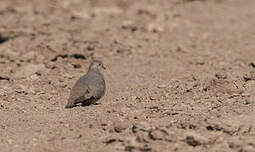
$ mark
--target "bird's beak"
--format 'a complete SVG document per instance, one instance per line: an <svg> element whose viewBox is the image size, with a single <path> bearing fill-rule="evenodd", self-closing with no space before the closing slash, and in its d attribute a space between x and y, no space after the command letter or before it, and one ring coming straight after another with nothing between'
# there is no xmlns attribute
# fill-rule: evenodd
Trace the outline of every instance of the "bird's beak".
<svg viewBox="0 0 255 152"><path fill-rule="evenodd" d="M106 68L103 64L102 68L105 70Z"/></svg>

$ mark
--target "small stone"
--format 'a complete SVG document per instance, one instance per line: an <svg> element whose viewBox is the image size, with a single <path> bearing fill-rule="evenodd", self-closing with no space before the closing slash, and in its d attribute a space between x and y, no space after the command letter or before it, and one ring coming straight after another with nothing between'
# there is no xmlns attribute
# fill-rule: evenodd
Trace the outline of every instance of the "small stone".
<svg viewBox="0 0 255 152"><path fill-rule="evenodd" d="M51 93L53 95L57 95L59 93L55 90L52 90ZM36 92L37 92L37 91L36 90Z"/></svg>
<svg viewBox="0 0 255 152"><path fill-rule="evenodd" d="M133 133L137 133L138 129L134 124L131 129Z"/></svg>
<svg viewBox="0 0 255 152"><path fill-rule="evenodd" d="M77 138L80 139L78 138L82 138L82 134L80 134Z"/></svg>
<svg viewBox="0 0 255 152"><path fill-rule="evenodd" d="M65 83L63 83L61 84L60 85L61 88L66 88L67 86L67 84Z"/></svg>
<svg viewBox="0 0 255 152"><path fill-rule="evenodd" d="M77 69L81 68L81 65L79 64L72 64L73 68Z"/></svg>
<svg viewBox="0 0 255 152"><path fill-rule="evenodd" d="M190 124L189 127L191 129L195 129L196 127L196 125Z"/></svg>
<svg viewBox="0 0 255 152"><path fill-rule="evenodd" d="M10 39L6 36L2 36L4 35L0 34L0 44L5 42L9 40Z"/></svg>
<svg viewBox="0 0 255 152"><path fill-rule="evenodd" d="M19 93L23 93L27 92L26 87L23 85L21 84L16 87L18 88L15 88L15 92Z"/></svg>
<svg viewBox="0 0 255 152"><path fill-rule="evenodd" d="M216 73L215 76L217 79L226 79L227 77L227 75L223 73Z"/></svg>
<svg viewBox="0 0 255 152"><path fill-rule="evenodd" d="M131 152L136 148L133 146L126 146L125 149L125 151Z"/></svg>
<svg viewBox="0 0 255 152"><path fill-rule="evenodd" d="M163 32L164 30L163 26L161 26L163 25L158 22L151 22L153 23L149 23L147 29L149 32L156 32L154 33L159 32Z"/></svg>
<svg viewBox="0 0 255 152"><path fill-rule="evenodd" d="M109 144L113 143L117 141L116 139L109 139L103 143L108 144Z"/></svg>
<svg viewBox="0 0 255 152"><path fill-rule="evenodd" d="M47 69L55 69L56 67L54 62L45 62L44 64Z"/></svg>
<svg viewBox="0 0 255 152"><path fill-rule="evenodd" d="M192 136L187 136L186 139L187 144L188 144L195 147L196 146L198 146L202 144L198 141Z"/></svg>
<svg viewBox="0 0 255 152"><path fill-rule="evenodd" d="M0 80L5 80L9 81L11 79L9 77L5 76L0 76Z"/></svg>
<svg viewBox="0 0 255 152"><path fill-rule="evenodd" d="M199 134L195 132L189 132L185 134L186 136L186 140L185 138L186 143L190 145L196 147L194 146L198 146L200 145L209 143L209 139L205 137L204 137Z"/></svg>
<svg viewBox="0 0 255 152"><path fill-rule="evenodd" d="M250 97L252 95L249 93L244 92L240 95L243 97Z"/></svg>
<svg viewBox="0 0 255 152"><path fill-rule="evenodd" d="M117 121L119 122L114 122L113 125L114 126L113 129L116 133L120 133L125 130L128 126L125 122L121 122Z"/></svg>
<svg viewBox="0 0 255 152"><path fill-rule="evenodd" d="M11 139L9 139L7 140L8 144L12 144L13 142L13 140Z"/></svg>
<svg viewBox="0 0 255 152"><path fill-rule="evenodd" d="M150 100L156 100L156 97L150 96L150 98L149 96Z"/></svg>
<svg viewBox="0 0 255 152"><path fill-rule="evenodd" d="M114 131L118 133L122 132L122 128L118 127L114 127Z"/></svg>
<svg viewBox="0 0 255 152"><path fill-rule="evenodd" d="M169 136L168 135L167 131L161 129L157 129L153 131L150 131L148 135L150 138L150 139L155 140L163 140L167 137L165 136Z"/></svg>
<svg viewBox="0 0 255 152"><path fill-rule="evenodd" d="M87 48L88 51L94 51L95 49L95 47L91 45L90 44Z"/></svg>
<svg viewBox="0 0 255 152"><path fill-rule="evenodd" d="M251 104L253 102L249 99L246 99L244 102L245 105Z"/></svg>
<svg viewBox="0 0 255 152"><path fill-rule="evenodd" d="M142 135L138 135L136 138L136 141L139 143L148 143L148 141L146 137Z"/></svg>
<svg viewBox="0 0 255 152"><path fill-rule="evenodd" d="M241 147L241 143L240 140L236 139L232 139L232 140L228 142L229 148L234 149L236 149Z"/></svg>
<svg viewBox="0 0 255 152"><path fill-rule="evenodd" d="M159 88L165 88L169 85L167 84L162 84L157 86Z"/></svg>
<svg viewBox="0 0 255 152"><path fill-rule="evenodd" d="M136 101L140 102L141 100L141 98L136 96L132 96L131 99L132 101Z"/></svg>
<svg viewBox="0 0 255 152"><path fill-rule="evenodd" d="M246 82L251 80L255 80L255 76L252 74L245 74L243 77Z"/></svg>
<svg viewBox="0 0 255 152"><path fill-rule="evenodd" d="M214 130L213 126L210 126L210 125L205 128L209 131L213 131Z"/></svg>
<svg viewBox="0 0 255 152"><path fill-rule="evenodd" d="M30 76L31 80L37 80L39 78L37 74L34 74Z"/></svg>

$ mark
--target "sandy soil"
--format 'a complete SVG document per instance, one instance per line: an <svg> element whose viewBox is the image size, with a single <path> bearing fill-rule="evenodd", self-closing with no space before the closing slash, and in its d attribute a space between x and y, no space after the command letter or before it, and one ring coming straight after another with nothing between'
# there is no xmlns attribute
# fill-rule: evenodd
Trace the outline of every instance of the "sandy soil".
<svg viewBox="0 0 255 152"><path fill-rule="evenodd" d="M0 142L1 152L19 152L23 151L54 152L86 151L91 152L134 151L155 152L164 151L187 152L255 152L255 27L255 0L109 0L54 0L0 0ZM86 72L89 64L93 58L102 60L108 68L104 73L107 85L106 95L100 100L98 105L68 109L64 108L71 88L75 81Z"/></svg>

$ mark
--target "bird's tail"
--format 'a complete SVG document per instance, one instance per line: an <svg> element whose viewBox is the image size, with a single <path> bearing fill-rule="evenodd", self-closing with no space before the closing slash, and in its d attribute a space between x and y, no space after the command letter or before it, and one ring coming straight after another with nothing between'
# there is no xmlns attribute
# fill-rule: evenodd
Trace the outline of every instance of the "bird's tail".
<svg viewBox="0 0 255 152"><path fill-rule="evenodd" d="M68 100L68 102L65 107L66 108L73 108L75 105L72 101Z"/></svg>

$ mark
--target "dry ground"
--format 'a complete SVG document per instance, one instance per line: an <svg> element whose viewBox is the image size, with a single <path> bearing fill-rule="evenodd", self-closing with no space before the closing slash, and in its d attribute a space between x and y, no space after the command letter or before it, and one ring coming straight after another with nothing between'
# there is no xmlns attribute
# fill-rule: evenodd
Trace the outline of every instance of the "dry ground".
<svg viewBox="0 0 255 152"><path fill-rule="evenodd" d="M255 146L255 15L255 0L106 0L54 0L0 0L0 142L1 152L19 152L23 151L54 152L87 151L93 152L106 151L143 151L154 152L165 151L188 152L255 152ZM74 82L87 71L88 66L93 58L101 59L109 69L104 73L107 85L107 91L105 97L100 100L100 104L70 109L64 109L71 88Z"/></svg>

